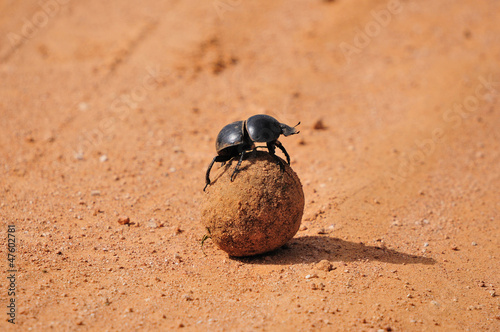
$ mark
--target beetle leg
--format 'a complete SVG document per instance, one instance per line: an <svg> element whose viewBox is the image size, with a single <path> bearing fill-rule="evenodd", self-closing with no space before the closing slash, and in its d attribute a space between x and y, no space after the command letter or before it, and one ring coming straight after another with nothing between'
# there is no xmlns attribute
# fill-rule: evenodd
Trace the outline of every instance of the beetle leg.
<svg viewBox="0 0 500 332"><path fill-rule="evenodd" d="M231 183L234 179L234 177L239 170L239 168L241 164L245 154L245 150L243 150L241 154L240 158L231 176Z"/></svg>
<svg viewBox="0 0 500 332"><path fill-rule="evenodd" d="M203 190L204 191L211 182L209 177L211 169L218 156L215 156L209 165L208 168L206 172L206 184Z"/></svg>
<svg viewBox="0 0 500 332"><path fill-rule="evenodd" d="M229 160L226 156L221 156L217 155L219 156L215 156L208 167L207 171L206 172L206 184L203 190L204 192L207 187L211 183L209 175L214 163L217 162L221 162L225 163L228 159Z"/></svg>
<svg viewBox="0 0 500 332"><path fill-rule="evenodd" d="M288 165L290 165L290 157L286 150L282 144L281 142L277 141L276 140L276 145L281 151L282 149L282 151L286 157Z"/></svg>
<svg viewBox="0 0 500 332"><path fill-rule="evenodd" d="M270 155L275 159L277 163L280 167L281 171L284 171L285 169L285 168L281 160L277 155L276 157L275 150L277 141L272 141L267 143L268 150Z"/></svg>

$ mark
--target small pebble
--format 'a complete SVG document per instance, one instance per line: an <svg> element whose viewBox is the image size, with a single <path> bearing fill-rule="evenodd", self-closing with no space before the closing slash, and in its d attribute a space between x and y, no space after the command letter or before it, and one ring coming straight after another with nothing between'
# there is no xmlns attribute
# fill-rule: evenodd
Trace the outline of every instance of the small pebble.
<svg viewBox="0 0 500 332"><path fill-rule="evenodd" d="M98 190L92 190L91 192L91 196L100 196L100 191Z"/></svg>
<svg viewBox="0 0 500 332"><path fill-rule="evenodd" d="M326 230L323 228L319 229L317 232L317 234L322 235L323 234L327 234Z"/></svg>
<svg viewBox="0 0 500 332"><path fill-rule="evenodd" d="M321 260L320 262L315 265L315 267L316 269L328 272L334 269L331 263L327 260Z"/></svg>
<svg viewBox="0 0 500 332"><path fill-rule="evenodd" d="M315 274L311 274L307 275L306 276L305 278L307 279L318 278L318 275L314 273Z"/></svg>
<svg viewBox="0 0 500 332"><path fill-rule="evenodd" d="M130 220L128 216L122 216L118 218L118 222L121 226L122 225L130 224Z"/></svg>
<svg viewBox="0 0 500 332"><path fill-rule="evenodd" d="M472 242L471 245L473 246L477 246L477 243L476 242Z"/></svg>
<svg viewBox="0 0 500 332"><path fill-rule="evenodd" d="M425 244L422 246L427 247L429 246L429 243L425 242L427 243L423 243Z"/></svg>
<svg viewBox="0 0 500 332"><path fill-rule="evenodd" d="M493 290L491 291L490 292L491 297L495 297L496 295L496 291Z"/></svg>
<svg viewBox="0 0 500 332"><path fill-rule="evenodd" d="M102 155L99 157L99 161L103 163L104 162L108 161L108 159L107 155Z"/></svg>
<svg viewBox="0 0 500 332"><path fill-rule="evenodd" d="M74 154L75 159L79 160L83 160L84 159L84 155L83 152L78 152Z"/></svg>
<svg viewBox="0 0 500 332"><path fill-rule="evenodd" d="M160 226L156 221L154 218L152 220L151 218L148 222L147 226L151 228L158 228Z"/></svg>

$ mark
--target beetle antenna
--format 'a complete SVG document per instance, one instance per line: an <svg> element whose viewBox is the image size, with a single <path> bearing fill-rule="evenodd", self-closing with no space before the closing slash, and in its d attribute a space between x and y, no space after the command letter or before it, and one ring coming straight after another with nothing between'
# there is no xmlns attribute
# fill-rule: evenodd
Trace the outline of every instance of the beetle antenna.
<svg viewBox="0 0 500 332"><path fill-rule="evenodd" d="M294 127L295 128L299 125L301 124L300 120ZM299 134L300 132L301 131L296 131L296 134Z"/></svg>

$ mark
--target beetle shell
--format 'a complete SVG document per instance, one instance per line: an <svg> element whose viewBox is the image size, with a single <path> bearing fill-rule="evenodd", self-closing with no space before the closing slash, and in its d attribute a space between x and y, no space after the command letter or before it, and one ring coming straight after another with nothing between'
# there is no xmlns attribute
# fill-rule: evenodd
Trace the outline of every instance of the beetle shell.
<svg viewBox="0 0 500 332"><path fill-rule="evenodd" d="M235 154L233 150L238 148L244 141L244 121L236 121L225 126L219 133L216 140L216 150L219 155L228 155Z"/></svg>
<svg viewBox="0 0 500 332"><path fill-rule="evenodd" d="M255 142L270 142L276 140L282 134L282 130L281 125L276 119L270 116L262 114L250 116L246 122L246 128L251 140Z"/></svg>

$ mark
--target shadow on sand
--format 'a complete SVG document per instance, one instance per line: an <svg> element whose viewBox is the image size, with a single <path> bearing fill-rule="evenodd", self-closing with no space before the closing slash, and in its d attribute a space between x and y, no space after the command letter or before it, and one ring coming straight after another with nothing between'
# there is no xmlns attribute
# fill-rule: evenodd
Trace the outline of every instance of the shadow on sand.
<svg viewBox="0 0 500 332"><path fill-rule="evenodd" d="M362 243L358 243L346 241L336 238L325 236L305 236L292 239L289 243L282 247L269 253L248 257L230 257L233 259L249 264L279 264L286 265L293 264L316 263L326 259L332 262L339 261L349 262L363 260L371 260L394 264L420 264L431 265L437 263L434 259L426 257L407 254L391 249L369 246Z"/></svg>

